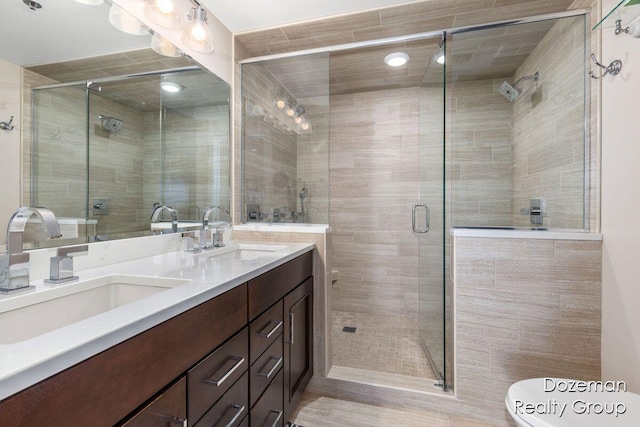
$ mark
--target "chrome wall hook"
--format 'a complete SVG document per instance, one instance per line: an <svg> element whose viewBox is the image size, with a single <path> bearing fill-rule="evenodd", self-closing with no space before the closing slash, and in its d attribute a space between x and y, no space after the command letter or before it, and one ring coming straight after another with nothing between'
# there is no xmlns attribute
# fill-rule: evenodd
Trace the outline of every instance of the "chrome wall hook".
<svg viewBox="0 0 640 427"><path fill-rule="evenodd" d="M0 130L8 131L12 131L14 128L14 126L12 124L12 122L14 118L14 116L11 116L9 122L0 122Z"/></svg>
<svg viewBox="0 0 640 427"><path fill-rule="evenodd" d="M591 54L591 58L593 62L604 70L600 76L596 76L593 71L590 71L589 74L592 78L596 79L600 79L607 75L611 75L615 76L615 75L619 74L622 68L622 60L615 60L610 63L608 67L600 63L596 58L594 54Z"/></svg>

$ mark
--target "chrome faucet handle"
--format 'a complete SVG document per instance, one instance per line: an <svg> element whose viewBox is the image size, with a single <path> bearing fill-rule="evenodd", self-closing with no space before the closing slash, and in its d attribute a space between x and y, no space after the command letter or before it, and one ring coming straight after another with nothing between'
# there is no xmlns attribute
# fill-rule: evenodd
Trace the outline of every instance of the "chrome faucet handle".
<svg viewBox="0 0 640 427"><path fill-rule="evenodd" d="M78 279L78 276L74 276L73 257L77 256L88 255L88 245L82 245L78 246L57 248L57 256L50 258L50 275L49 279L45 279L45 283L50 283L57 284L70 282Z"/></svg>

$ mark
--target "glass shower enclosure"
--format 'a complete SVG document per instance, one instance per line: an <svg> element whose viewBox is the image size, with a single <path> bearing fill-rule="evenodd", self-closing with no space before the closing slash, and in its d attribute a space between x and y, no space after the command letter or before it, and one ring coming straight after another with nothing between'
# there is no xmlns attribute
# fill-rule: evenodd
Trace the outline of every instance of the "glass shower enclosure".
<svg viewBox="0 0 640 427"><path fill-rule="evenodd" d="M330 287L332 364L329 377L432 392L434 383L446 391L454 387L454 354L452 256L452 227L479 228L587 228L589 197L586 184L593 176L594 145L589 145L584 123L588 123L586 67L586 31L584 11L494 24L375 41L368 45L339 46L324 53L302 53L246 61L242 66L243 222L296 222L295 210L318 194L317 188L305 184L307 170L316 171L313 179L322 184L323 215L304 218L313 222L328 221L332 231L334 282ZM395 68L385 64L385 57L403 51L410 61ZM311 110L315 113L307 134L296 127L296 119ZM457 313L456 322L466 322L465 313ZM276 218L278 205L287 215Z"/></svg>

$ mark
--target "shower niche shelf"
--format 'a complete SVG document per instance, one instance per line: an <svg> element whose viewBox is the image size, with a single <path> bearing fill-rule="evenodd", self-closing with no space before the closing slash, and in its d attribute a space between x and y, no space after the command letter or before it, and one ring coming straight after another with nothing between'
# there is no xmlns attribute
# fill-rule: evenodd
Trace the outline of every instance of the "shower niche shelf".
<svg viewBox="0 0 640 427"><path fill-rule="evenodd" d="M617 25L617 21L620 20L622 28L625 28L640 15L640 1L636 0L622 0L595 25L591 30L596 30L599 28L615 28Z"/></svg>

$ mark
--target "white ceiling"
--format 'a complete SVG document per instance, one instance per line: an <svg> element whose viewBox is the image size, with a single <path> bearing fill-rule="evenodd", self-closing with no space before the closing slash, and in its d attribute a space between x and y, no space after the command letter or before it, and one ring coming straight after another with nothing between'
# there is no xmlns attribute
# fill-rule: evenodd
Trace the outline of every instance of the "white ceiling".
<svg viewBox="0 0 640 427"><path fill-rule="evenodd" d="M237 33L266 28L302 21L363 10L414 2L410 0L200 0L231 32Z"/></svg>

